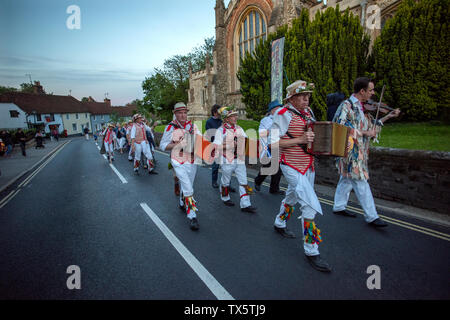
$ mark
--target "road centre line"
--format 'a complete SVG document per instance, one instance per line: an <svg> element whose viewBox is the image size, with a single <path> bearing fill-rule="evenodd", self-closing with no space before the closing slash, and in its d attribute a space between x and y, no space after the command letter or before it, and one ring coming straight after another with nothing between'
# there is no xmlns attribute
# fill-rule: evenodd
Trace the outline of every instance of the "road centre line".
<svg viewBox="0 0 450 320"><path fill-rule="evenodd" d="M218 300L235 300L226 290L209 272L182 243L170 230L159 218L153 211L146 203L141 203L140 205L150 218L178 252L214 295L215 295Z"/></svg>
<svg viewBox="0 0 450 320"><path fill-rule="evenodd" d="M56 156L70 141L61 146L58 150L51 155L49 159L48 159L42 164L28 177L18 186L19 188L23 186L26 186L42 169L56 157Z"/></svg>
<svg viewBox="0 0 450 320"><path fill-rule="evenodd" d="M22 190L20 189L18 189L12 192L15 192L5 201L0 205L0 209L2 208L12 199Z"/></svg>
<svg viewBox="0 0 450 320"><path fill-rule="evenodd" d="M12 191L5 197L0 201L0 205L4 204L2 203L8 200L7 199L17 190L14 190Z"/></svg>

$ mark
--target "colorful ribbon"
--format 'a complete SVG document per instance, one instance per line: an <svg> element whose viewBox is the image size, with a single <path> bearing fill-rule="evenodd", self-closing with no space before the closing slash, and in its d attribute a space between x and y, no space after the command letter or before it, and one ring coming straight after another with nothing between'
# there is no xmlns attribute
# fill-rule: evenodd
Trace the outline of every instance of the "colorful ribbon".
<svg viewBox="0 0 450 320"><path fill-rule="evenodd" d="M306 221L305 219L304 224L304 239L305 243L314 244L318 244L323 241L320 234L320 230L318 229L313 221Z"/></svg>

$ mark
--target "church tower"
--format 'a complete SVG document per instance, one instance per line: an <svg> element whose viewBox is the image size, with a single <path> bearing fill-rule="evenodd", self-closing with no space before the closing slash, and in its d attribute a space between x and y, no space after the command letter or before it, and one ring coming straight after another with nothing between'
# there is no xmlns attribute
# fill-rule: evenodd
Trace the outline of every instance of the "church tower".
<svg viewBox="0 0 450 320"><path fill-rule="evenodd" d="M216 36L214 52L215 57L214 65L216 69L216 79L215 86L216 90L215 94L216 98L216 103L222 105L226 104L226 94L228 89L228 85L227 81L228 77L227 58L226 35L225 16L225 6L223 0L216 0L215 12L216 20Z"/></svg>

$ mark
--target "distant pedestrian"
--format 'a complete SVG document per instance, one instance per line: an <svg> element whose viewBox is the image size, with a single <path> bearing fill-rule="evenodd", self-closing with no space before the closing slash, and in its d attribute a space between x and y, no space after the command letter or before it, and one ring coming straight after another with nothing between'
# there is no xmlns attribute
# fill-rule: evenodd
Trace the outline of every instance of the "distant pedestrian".
<svg viewBox="0 0 450 320"><path fill-rule="evenodd" d="M89 141L89 131L88 127L85 127L84 130L83 130L87 141L88 139Z"/></svg>
<svg viewBox="0 0 450 320"><path fill-rule="evenodd" d="M19 127L15 135L16 139L20 146L22 151L22 155L25 156L26 156L25 146L26 142L26 136L22 129L20 128Z"/></svg>
<svg viewBox="0 0 450 320"><path fill-rule="evenodd" d="M59 133L57 129L53 129L52 134L52 135L58 142L59 137Z"/></svg>
<svg viewBox="0 0 450 320"><path fill-rule="evenodd" d="M0 137L5 145L6 149L5 156L9 157L11 153L13 148L13 144L11 135L8 131L4 130L0 133Z"/></svg>

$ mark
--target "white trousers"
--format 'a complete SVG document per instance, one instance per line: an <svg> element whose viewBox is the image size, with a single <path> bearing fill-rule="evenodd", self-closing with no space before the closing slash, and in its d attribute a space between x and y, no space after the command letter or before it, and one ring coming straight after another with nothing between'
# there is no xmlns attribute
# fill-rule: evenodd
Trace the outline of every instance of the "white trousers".
<svg viewBox="0 0 450 320"><path fill-rule="evenodd" d="M119 149L122 149L125 144L126 140L124 137L122 138L121 138L117 141L119 141Z"/></svg>
<svg viewBox="0 0 450 320"><path fill-rule="evenodd" d="M89 134L85 134L86 140L89 140Z"/></svg>
<svg viewBox="0 0 450 320"><path fill-rule="evenodd" d="M303 175L296 170L288 166L280 164L280 166L284 176L288 182L288 186L285 197L281 204L279 213L275 219L275 226L281 228L285 228L287 219L280 218L285 214L285 205L294 206L298 203L300 206L302 225L302 231L304 224L304 219L313 220L317 213L323 214L320 203L314 190L314 185L315 173L310 169ZM318 244L311 244L303 242L305 254L311 256L319 255Z"/></svg>
<svg viewBox="0 0 450 320"><path fill-rule="evenodd" d="M151 154L149 143L144 141L139 144L137 143L133 144L135 145L135 161L140 161L141 159L141 153L145 153L144 154L147 160L148 170L151 171L153 170L153 166L150 165L150 161L153 160L152 153Z"/></svg>
<svg viewBox="0 0 450 320"><path fill-rule="evenodd" d="M106 153L111 153L113 156L114 150L114 148L113 143L104 142Z"/></svg>
<svg viewBox="0 0 450 320"><path fill-rule="evenodd" d="M341 176L336 189L335 193L333 211L341 211L345 210L349 199L350 193L353 189L355 192L357 198L363 209L366 222L369 223L379 218L369 184L366 180L358 180L347 178Z"/></svg>
<svg viewBox="0 0 450 320"><path fill-rule="evenodd" d="M231 179L233 172L235 173L239 184L240 200L240 207L245 208L251 206L250 197L247 192L244 186L248 184L247 181L247 177L246 168L245 164L238 164L235 159L234 162L230 164L231 163L223 163L221 166L222 173L221 175L220 192L221 200L226 201L230 200L230 195L222 196L222 187L229 187L230 185Z"/></svg>
<svg viewBox="0 0 450 320"><path fill-rule="evenodd" d="M130 147L128 156L128 160L132 160L133 159L133 155L132 148Z"/></svg>
<svg viewBox="0 0 450 320"><path fill-rule="evenodd" d="M179 202L181 206L185 205L183 201L185 197L189 197L193 196L194 192L194 188L193 187L197 169L197 165L189 163L185 163L181 164L175 160L171 160L172 165L175 171L176 175L179 180L181 192L180 193L180 197ZM196 211L191 210L188 215L188 219L196 218ZM187 213L188 208L186 208Z"/></svg>

